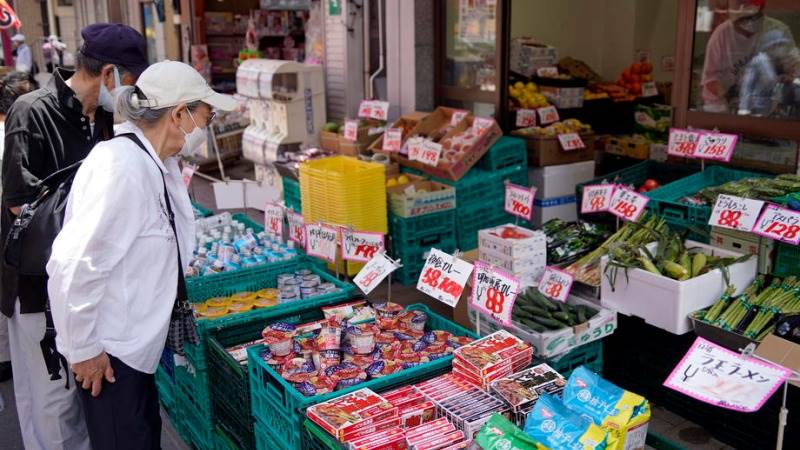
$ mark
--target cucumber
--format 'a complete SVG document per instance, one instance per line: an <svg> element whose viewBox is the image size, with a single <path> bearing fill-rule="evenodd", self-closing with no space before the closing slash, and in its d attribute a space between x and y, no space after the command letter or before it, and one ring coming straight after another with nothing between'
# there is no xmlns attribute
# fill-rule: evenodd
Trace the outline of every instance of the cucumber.
<svg viewBox="0 0 800 450"><path fill-rule="evenodd" d="M520 307L520 309L525 312L531 315L536 315L545 317L549 317L551 316L550 312L545 309L537 308L539 307L529 306L524 306Z"/></svg>
<svg viewBox="0 0 800 450"><path fill-rule="evenodd" d="M552 312L558 311L558 307L554 303L547 299L542 296L538 292L531 294L531 299L540 307Z"/></svg>
<svg viewBox="0 0 800 450"><path fill-rule="evenodd" d="M547 327L552 330L562 329L566 327L566 325L559 321L553 319L541 317L534 317L533 320L538 323Z"/></svg>
<svg viewBox="0 0 800 450"><path fill-rule="evenodd" d="M584 305L580 305L576 308L577 322L580 324L584 323L587 321L586 314L586 308Z"/></svg>
<svg viewBox="0 0 800 450"><path fill-rule="evenodd" d="M556 312L558 313L553 313L553 318L565 323L568 323L570 320L570 316L568 313L564 312Z"/></svg>
<svg viewBox="0 0 800 450"><path fill-rule="evenodd" d="M534 321L530 320L523 320L521 323L526 327L534 331L539 333L547 331L546 327Z"/></svg>
<svg viewBox="0 0 800 450"><path fill-rule="evenodd" d="M560 311L566 313L570 312L569 311L569 308L567 304L563 302L554 302L557 306Z"/></svg>
<svg viewBox="0 0 800 450"><path fill-rule="evenodd" d="M593 309L589 307L586 307L586 319L588 320L598 314L598 311Z"/></svg>

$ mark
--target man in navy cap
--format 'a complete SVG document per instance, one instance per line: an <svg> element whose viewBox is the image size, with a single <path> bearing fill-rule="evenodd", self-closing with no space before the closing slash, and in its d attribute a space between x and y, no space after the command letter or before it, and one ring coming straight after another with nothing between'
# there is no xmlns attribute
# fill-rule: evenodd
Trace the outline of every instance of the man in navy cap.
<svg viewBox="0 0 800 450"><path fill-rule="evenodd" d="M2 204L0 208L0 231L3 242L20 207L33 201L40 193L39 181L57 171L85 158L96 143L113 137L113 90L120 85L132 85L147 66L146 41L135 29L119 24L94 24L82 29L83 44L77 54L75 72L59 68L47 86L19 97L10 109L5 122L5 145L2 163ZM18 274L4 266L0 294L0 311L9 318L9 336L17 409L25 448L29 450L74 449L90 449L90 444L74 380L63 359L56 353L53 336L43 339L47 327L52 327L52 321L45 313L47 302L47 278Z"/></svg>

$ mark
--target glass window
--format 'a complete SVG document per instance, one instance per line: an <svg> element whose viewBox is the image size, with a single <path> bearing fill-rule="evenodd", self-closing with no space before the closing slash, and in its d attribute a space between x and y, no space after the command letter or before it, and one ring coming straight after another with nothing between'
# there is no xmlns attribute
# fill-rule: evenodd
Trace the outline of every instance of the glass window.
<svg viewBox="0 0 800 450"><path fill-rule="evenodd" d="M496 0L448 0L446 4L446 56L444 70L444 85L491 92L496 92L497 75L496 66L496 16L497 4Z"/></svg>
<svg viewBox="0 0 800 450"><path fill-rule="evenodd" d="M800 34L800 2L779 0L699 0L696 14L690 102L690 108L697 111L776 118L800 118L800 51L795 40L795 35Z"/></svg>

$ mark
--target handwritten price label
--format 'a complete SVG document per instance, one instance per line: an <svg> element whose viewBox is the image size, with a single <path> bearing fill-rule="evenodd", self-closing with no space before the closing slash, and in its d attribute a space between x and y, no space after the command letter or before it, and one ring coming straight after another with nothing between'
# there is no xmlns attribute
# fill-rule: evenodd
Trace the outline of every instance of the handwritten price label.
<svg viewBox="0 0 800 450"><path fill-rule="evenodd" d="M268 233L283 237L284 211L283 206L272 203L268 203L265 207L265 229Z"/></svg>
<svg viewBox="0 0 800 450"><path fill-rule="evenodd" d="M494 120L489 118L476 117L473 122L472 130L474 134L480 135L485 134L483 133L494 125Z"/></svg>
<svg viewBox="0 0 800 450"><path fill-rule="evenodd" d="M462 110L458 110L453 113L451 117L450 124L451 126L455 126L458 125L461 121L465 119L469 113L467 112L469 111Z"/></svg>
<svg viewBox="0 0 800 450"><path fill-rule="evenodd" d="M585 145L581 138L579 134L574 132L572 133L564 133L558 135L558 139L561 146L564 151L572 151L581 149L585 148Z"/></svg>
<svg viewBox="0 0 800 450"><path fill-rule="evenodd" d="M425 143L425 139L416 137L408 139L407 143L408 157L411 160L415 161L419 161L420 156L422 153L423 147Z"/></svg>
<svg viewBox="0 0 800 450"><path fill-rule="evenodd" d="M557 110L553 105L548 106L537 109L539 117L539 124L544 125L560 121L559 115Z"/></svg>
<svg viewBox="0 0 800 450"><path fill-rule="evenodd" d="M396 151L400 151L402 144L402 129L398 128L390 128L384 133L383 140L383 150L392 152Z"/></svg>
<svg viewBox="0 0 800 450"><path fill-rule="evenodd" d="M197 166L191 164L187 164L183 166L181 173L183 183L188 190L191 183L191 180L197 168Z"/></svg>
<svg viewBox="0 0 800 450"><path fill-rule="evenodd" d="M534 199L536 191L536 187L524 187L509 183L505 184L505 211L511 214L522 218L530 222L532 216Z"/></svg>
<svg viewBox="0 0 800 450"><path fill-rule="evenodd" d="M421 146L421 150L417 159L421 162L428 165L433 166L437 166L441 155L442 149L442 145L429 140L425 140Z"/></svg>
<svg viewBox="0 0 800 450"><path fill-rule="evenodd" d="M729 162L732 157L735 146L738 139L738 135L718 133L705 133L700 136L694 155L696 158L717 160Z"/></svg>
<svg viewBox="0 0 800 450"><path fill-rule="evenodd" d="M357 141L358 137L358 132L359 122L356 120L346 120L344 130L344 139L351 141Z"/></svg>
<svg viewBox="0 0 800 450"><path fill-rule="evenodd" d="M781 241L795 245L800 245L800 212L783 208L776 205L770 204L764 210L751 231L757 234L772 239Z"/></svg>
<svg viewBox="0 0 800 450"><path fill-rule="evenodd" d="M581 207L581 213L593 213L609 211L611 203L615 190L615 186L610 184L604 184L602 185L594 185L584 186Z"/></svg>
<svg viewBox="0 0 800 450"><path fill-rule="evenodd" d="M473 269L472 265L460 259L454 257L434 248L430 252L422 271L417 286L418 290L446 304L451 307L455 307L459 300L469 277Z"/></svg>
<svg viewBox="0 0 800 450"><path fill-rule="evenodd" d="M701 132L692 131L681 129L672 128L669 133L669 137L667 153L672 156L693 158L701 135Z"/></svg>
<svg viewBox="0 0 800 450"><path fill-rule="evenodd" d="M659 95L659 93L655 81L647 82L641 85L642 91L642 97L653 97Z"/></svg>
<svg viewBox="0 0 800 450"><path fill-rule="evenodd" d="M517 127L531 127L536 125L536 110L526 109L518 109L516 113L516 120L515 122Z"/></svg>
<svg viewBox="0 0 800 450"><path fill-rule="evenodd" d="M380 233L356 231L341 228L342 235L341 244L342 258L346 260L361 262L368 262L379 252L383 251L385 247L384 235Z"/></svg>
<svg viewBox="0 0 800 450"><path fill-rule="evenodd" d="M545 271L538 287L539 292L548 297L562 302L566 302L572 287L574 279L571 275L556 268L548 266Z"/></svg>
<svg viewBox="0 0 800 450"><path fill-rule="evenodd" d="M288 238L302 248L305 248L306 238L306 234L304 216L293 211L287 211L288 227Z"/></svg>
<svg viewBox="0 0 800 450"><path fill-rule="evenodd" d="M372 114L373 101L369 100L362 100L359 105L358 117L363 118L370 118Z"/></svg>
<svg viewBox="0 0 800 450"><path fill-rule="evenodd" d="M519 290L519 280L511 275L486 263L479 261L474 264L471 298L471 305L487 314L494 319L505 325L511 325L511 312Z"/></svg>
<svg viewBox="0 0 800 450"><path fill-rule="evenodd" d="M376 100L372 102L372 109L371 113L369 117L373 119L384 121L387 120L389 107L389 102Z"/></svg>
<svg viewBox="0 0 800 450"><path fill-rule="evenodd" d="M322 258L330 262L336 262L338 234L338 228L320 224L306 224L306 253L311 256Z"/></svg>
<svg viewBox="0 0 800 450"><path fill-rule="evenodd" d="M364 294L368 294L372 291L391 273L398 267L386 256L384 252L378 252L362 269L353 280L356 285L361 289Z"/></svg>
<svg viewBox="0 0 800 450"><path fill-rule="evenodd" d="M733 196L721 194L718 197L709 221L709 225L743 231L751 231L754 227L764 203L763 201L749 199Z"/></svg>
<svg viewBox="0 0 800 450"><path fill-rule="evenodd" d="M649 198L628 189L619 186L615 191L611 201L611 207L610 212L624 220L632 222L636 222L643 213L648 202Z"/></svg>
<svg viewBox="0 0 800 450"><path fill-rule="evenodd" d="M537 76L542 77L549 78L553 78L558 77L559 73L557 67L551 66L547 66L545 67L541 67L536 70Z"/></svg>

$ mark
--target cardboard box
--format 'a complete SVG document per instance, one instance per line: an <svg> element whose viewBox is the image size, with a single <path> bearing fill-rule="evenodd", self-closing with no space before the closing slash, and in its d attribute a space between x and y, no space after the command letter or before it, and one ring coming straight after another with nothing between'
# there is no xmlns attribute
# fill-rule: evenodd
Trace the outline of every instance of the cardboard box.
<svg viewBox="0 0 800 450"><path fill-rule="evenodd" d="M544 86L540 86L540 91L548 100L552 104L560 109L581 108L583 107L584 99L584 94L585 88L581 87L566 87Z"/></svg>
<svg viewBox="0 0 800 450"><path fill-rule="evenodd" d="M529 165L537 167L567 164L585 161L594 161L594 149L595 135L592 133L581 133L580 135L585 145L585 148L571 151L564 151L561 146L559 140L555 137L551 138L541 137L528 137L517 135L526 139L528 148L528 157ZM512 135L516 134L512 131Z"/></svg>
<svg viewBox="0 0 800 450"><path fill-rule="evenodd" d="M532 230L511 224L505 224L494 228L484 229L479 231L479 250L487 250L508 256L513 260L518 260L528 256L539 254L546 250L546 237L543 232ZM505 238L501 236L505 229L510 229L519 234L526 236L523 238Z"/></svg>
<svg viewBox="0 0 800 450"><path fill-rule="evenodd" d="M456 208L456 190L451 186L422 178L414 175L406 174L412 182L405 184L387 188L390 211L397 216L409 218Z"/></svg>
<svg viewBox="0 0 800 450"><path fill-rule="evenodd" d="M723 249L745 254L749 254L756 255L758 259L758 272L762 274L768 274L772 273L775 257L776 245L775 241L770 239L747 232L718 227L711 227L710 243L715 246Z"/></svg>
<svg viewBox="0 0 800 450"><path fill-rule="evenodd" d="M800 372L800 345L774 335L768 335L756 349L755 354L776 364L796 372ZM800 382L791 380L790 384L800 388Z"/></svg>
<svg viewBox="0 0 800 450"><path fill-rule="evenodd" d="M593 160L592 161L580 162L568 164L529 168L528 175L530 185L537 187L536 196L537 199L549 199L567 196L575 194L575 185L592 180L595 176L595 164Z"/></svg>
<svg viewBox="0 0 800 450"><path fill-rule="evenodd" d="M605 152L608 153L643 160L649 159L650 155L650 149L651 141L643 136L636 135L630 136L612 136L606 141Z"/></svg>
<svg viewBox="0 0 800 450"><path fill-rule="evenodd" d="M386 129L395 128L403 128L404 130L401 141L404 144L414 129L424 117L426 117L429 113L415 112L407 115L403 115L391 125L387 125ZM367 148L373 152L383 152L383 137L381 139L377 139ZM389 154L393 152L385 152Z"/></svg>
<svg viewBox="0 0 800 450"><path fill-rule="evenodd" d="M341 441L348 435L377 423L397 416L398 410L394 407L381 396L367 388L363 388L340 397L309 407L306 416L330 434Z"/></svg>
<svg viewBox="0 0 800 450"><path fill-rule="evenodd" d="M339 153L339 143L340 135L336 133L332 132L324 131L320 131L320 147L324 150L335 152Z"/></svg>
<svg viewBox="0 0 800 450"><path fill-rule="evenodd" d="M637 268L627 270L627 275L620 269L613 289L607 276L601 277L601 305L627 315L643 318L647 323L675 334L681 335L693 330L689 315L693 312L710 306L720 298L726 287L721 271L716 269L702 275L683 281L678 281ZM757 271L757 258L751 258L746 261L729 266L730 284L736 287L735 295L740 295L755 278ZM698 248L708 255L740 257L741 253L732 252L690 240L685 242L688 248ZM606 256L601 259L601 273L605 273L609 258ZM651 252L657 252L657 243L647 245Z"/></svg>
<svg viewBox="0 0 800 450"><path fill-rule="evenodd" d="M554 66L558 58L558 53L556 48L538 42L534 39L530 37L518 37L512 39L509 53L511 70L525 76L529 77L535 75L538 68L548 66Z"/></svg>

